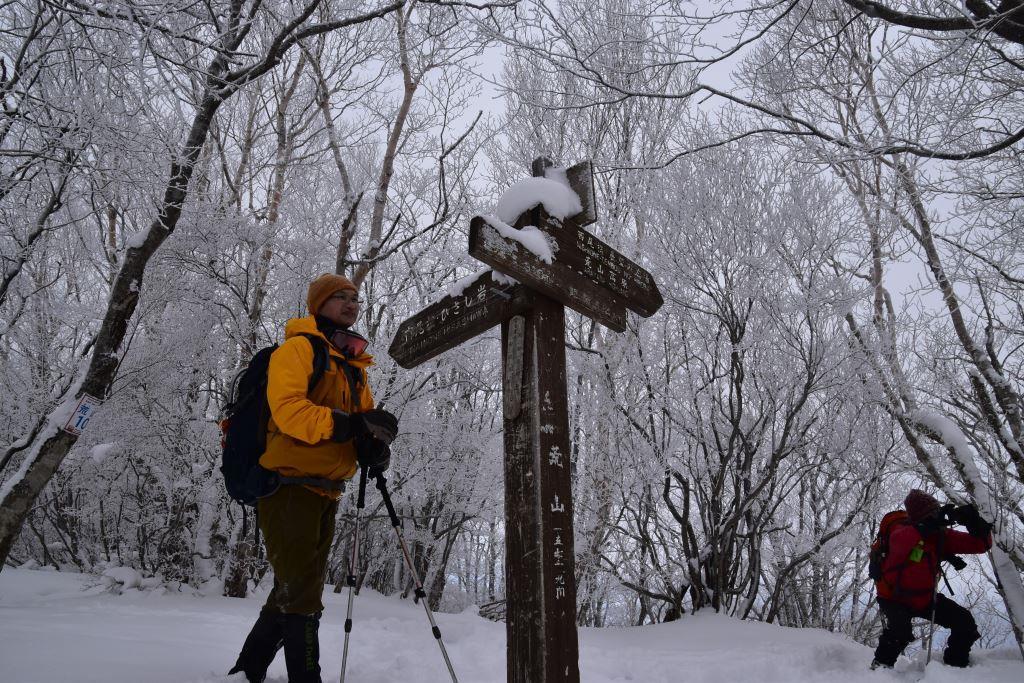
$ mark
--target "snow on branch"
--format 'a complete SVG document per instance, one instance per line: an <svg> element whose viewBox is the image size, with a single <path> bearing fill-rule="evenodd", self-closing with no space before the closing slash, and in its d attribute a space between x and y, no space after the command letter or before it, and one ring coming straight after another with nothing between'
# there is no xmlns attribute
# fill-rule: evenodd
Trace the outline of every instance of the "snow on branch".
<svg viewBox="0 0 1024 683"><path fill-rule="evenodd" d="M957 424L947 417L925 409L920 409L910 413L908 417L921 427L931 432L942 444L948 448L956 464L971 487L973 495L985 517L994 520L996 507L988 492L981 474L975 463L975 453L963 432Z"/></svg>

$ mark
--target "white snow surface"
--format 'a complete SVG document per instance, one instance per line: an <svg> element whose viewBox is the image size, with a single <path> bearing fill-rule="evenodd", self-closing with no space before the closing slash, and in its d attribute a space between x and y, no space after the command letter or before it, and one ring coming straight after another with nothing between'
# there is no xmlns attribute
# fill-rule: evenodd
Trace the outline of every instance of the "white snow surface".
<svg viewBox="0 0 1024 683"><path fill-rule="evenodd" d="M244 683L244 676L226 676L265 596L262 591L245 600L167 591L161 588L127 589L117 596L107 588L108 579L64 572L7 568L0 572L0 682L25 683L74 681L78 683ZM923 680L935 683L961 683L966 680L1005 683L1024 681L1024 665L1015 649L976 651L969 671L952 670L933 660L921 677L922 656L901 659L895 671L868 671L872 649L822 630L786 628L705 613L667 624L629 628L581 628L580 679L587 683L663 682L718 683L749 681L764 683L807 681L846 683ZM450 680L421 605L365 590L355 600L347 680L360 683L439 682ZM505 681L505 625L482 619L471 609L459 614L437 614L437 621L461 683L501 683ZM321 634L323 680L339 679L346 593L326 592ZM270 668L268 683L286 683L287 679L281 653ZM126 571L118 578L133 579Z"/></svg>
<svg viewBox="0 0 1024 683"><path fill-rule="evenodd" d="M568 185L564 171L560 175L554 174L555 178L532 177L521 180L506 190L496 204L494 214L502 221L510 224L515 222L521 214L540 204L544 206L547 213L559 219L565 219L582 211L582 204L579 197Z"/></svg>

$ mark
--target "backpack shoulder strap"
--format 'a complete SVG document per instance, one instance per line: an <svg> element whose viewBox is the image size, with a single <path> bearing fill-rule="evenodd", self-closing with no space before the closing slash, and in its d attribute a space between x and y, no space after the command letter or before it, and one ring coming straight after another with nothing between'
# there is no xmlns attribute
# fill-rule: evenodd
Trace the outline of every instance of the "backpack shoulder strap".
<svg viewBox="0 0 1024 683"><path fill-rule="evenodd" d="M936 547L934 572L937 580L940 573L942 573L941 562L943 558L945 550L945 545L946 537L945 528L940 528L937 532L938 538L936 542Z"/></svg>
<svg viewBox="0 0 1024 683"><path fill-rule="evenodd" d="M312 373L307 388L307 394L311 393L323 377L327 369L329 362L329 351L326 344L323 339L315 335L309 334L300 335L308 339L313 351L313 362Z"/></svg>
<svg viewBox="0 0 1024 683"><path fill-rule="evenodd" d="M360 392L360 387L364 381L360 369L352 365L346 361L342 360L339 363L348 381L350 389L350 395L354 410L357 406L357 403Z"/></svg>
<svg viewBox="0 0 1024 683"><path fill-rule="evenodd" d="M314 352L313 365L313 371L307 389L307 394L311 392L323 377L329 365L331 358L327 343L320 337L310 334L301 334L309 340ZM352 365L345 360L339 359L337 363L343 371L348 381L353 405L357 401L360 391L360 387L363 383L363 375L359 368Z"/></svg>

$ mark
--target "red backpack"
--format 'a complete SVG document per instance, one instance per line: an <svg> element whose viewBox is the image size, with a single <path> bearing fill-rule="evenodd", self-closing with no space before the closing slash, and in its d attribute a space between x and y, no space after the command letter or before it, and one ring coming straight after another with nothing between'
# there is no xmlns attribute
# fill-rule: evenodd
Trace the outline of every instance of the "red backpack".
<svg viewBox="0 0 1024 683"><path fill-rule="evenodd" d="M910 524L908 513L901 509L884 514L879 524L879 529L873 541L870 549L868 569L869 577L879 584L883 579L883 564L889 552L889 539L893 530L898 526Z"/></svg>

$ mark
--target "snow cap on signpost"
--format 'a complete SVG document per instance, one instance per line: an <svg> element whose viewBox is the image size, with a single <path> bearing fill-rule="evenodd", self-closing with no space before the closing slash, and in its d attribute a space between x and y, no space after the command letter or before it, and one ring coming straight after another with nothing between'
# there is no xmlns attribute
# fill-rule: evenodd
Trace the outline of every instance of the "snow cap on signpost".
<svg viewBox="0 0 1024 683"><path fill-rule="evenodd" d="M504 223L512 224L524 213L541 204L550 216L563 220L581 212L583 207L579 196L568 184L548 177L530 177L517 182L504 193L495 206L494 213ZM565 179L565 172L562 168L561 177Z"/></svg>

